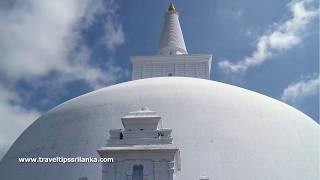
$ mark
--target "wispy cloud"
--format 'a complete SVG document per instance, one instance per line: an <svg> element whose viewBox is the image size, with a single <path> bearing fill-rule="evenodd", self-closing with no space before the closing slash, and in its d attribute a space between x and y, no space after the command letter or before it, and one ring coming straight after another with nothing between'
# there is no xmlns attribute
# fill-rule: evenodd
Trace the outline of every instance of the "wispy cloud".
<svg viewBox="0 0 320 180"><path fill-rule="evenodd" d="M18 83L22 80L35 88L39 87L46 88L50 91L50 87L57 86L62 86L66 83L71 81L82 80L88 83L93 89L103 86L114 83L120 78L126 75L126 71L115 64L111 57L106 58L106 65L102 67L93 66L91 62L92 50L86 45L82 36L82 31L89 27L96 22L95 16L104 14L108 18L104 37L108 37L106 40L106 47L113 51L125 41L121 23L115 19L117 10L115 1L91 0L57 0L51 1L25 0L23 1L5 1L1 2L0 13L0 122L0 157L23 130L39 116L39 112L35 109L31 107L24 107L21 95L14 90ZM54 79L49 81L53 83L46 87L43 86L48 84L48 78L44 82L43 77L50 76L51 72L56 75Z"/></svg>
<svg viewBox="0 0 320 180"><path fill-rule="evenodd" d="M118 46L123 44L125 40L124 34L122 29L122 25L117 23L113 22L111 18L108 18L106 23L105 24L105 33L104 42L108 48L108 49L113 50Z"/></svg>
<svg viewBox="0 0 320 180"><path fill-rule="evenodd" d="M260 65L271 58L275 54L288 50L292 48L301 42L304 36L304 32L313 19L319 15L317 8L310 6L313 0L307 0L297 1L295 0L288 4L288 6L292 14L292 17L286 21L274 24L269 30L259 37L256 46L256 50L249 56L244 57L243 59L237 62L231 62L230 60L226 59L218 63L220 69L225 73L230 74L245 73L249 68Z"/></svg>
<svg viewBox="0 0 320 180"><path fill-rule="evenodd" d="M318 94L319 94L320 80L318 75L312 74L314 75L309 75L296 82L292 83L285 88L282 93L281 98L284 101L290 104L295 105L306 98L310 97L315 96Z"/></svg>
<svg viewBox="0 0 320 180"><path fill-rule="evenodd" d="M243 15L243 11L241 10L235 10L237 11L233 11L232 13L232 17L235 21L236 20L240 19Z"/></svg>

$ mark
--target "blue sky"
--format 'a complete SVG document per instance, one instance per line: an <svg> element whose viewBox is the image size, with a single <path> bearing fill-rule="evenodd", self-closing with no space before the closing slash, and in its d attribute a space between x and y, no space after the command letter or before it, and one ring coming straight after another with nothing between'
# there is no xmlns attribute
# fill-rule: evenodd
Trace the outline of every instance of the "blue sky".
<svg viewBox="0 0 320 180"><path fill-rule="evenodd" d="M160 34L168 1L150 0L122 1L98 0L64 0L58 1L16 0L16 1L0 1L0 124L0 158L22 131L40 115L57 105L65 101L99 88L130 80L131 67L128 57L132 55L151 55L155 53L159 43ZM274 0L264 1L244 0L240 1L222 0L204 0L198 1L174 0L175 5L180 17L180 21L186 44L189 53L208 53L213 54L213 61L211 79L238 86L258 92L285 102L297 108L319 123L319 16L318 1L312 0Z"/></svg>

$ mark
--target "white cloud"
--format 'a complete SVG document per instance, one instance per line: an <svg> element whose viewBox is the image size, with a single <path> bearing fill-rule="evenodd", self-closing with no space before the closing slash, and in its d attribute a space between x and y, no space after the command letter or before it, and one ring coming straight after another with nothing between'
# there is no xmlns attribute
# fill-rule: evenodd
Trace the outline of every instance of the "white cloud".
<svg viewBox="0 0 320 180"><path fill-rule="evenodd" d="M93 21L94 15L98 12L102 2L101 0L84 0L80 1L76 0L65 0L45 1L30 0L22 2L17 1L11 9L0 11L0 52L0 73L9 79L13 80L17 80L22 77L25 78L47 75L50 71L57 71L61 73L73 74L76 77L84 79L91 83L97 83L94 81L100 81L104 75L101 69L90 66L89 62L83 60L79 63L74 54L88 53L89 49L82 44L80 34L81 28ZM107 47L113 50L117 46L121 45L124 41L124 36L122 31L121 24L117 26L113 25L113 21L109 20L106 26L111 27L106 35L110 41ZM77 73L85 70L92 73ZM85 50L85 52L79 52L79 50ZM89 77L90 74L95 77ZM77 52L73 52L76 48Z"/></svg>
<svg viewBox="0 0 320 180"><path fill-rule="evenodd" d="M319 77L314 75L311 75L307 77L302 79L302 80L292 83L287 87L283 90L281 97L282 100L289 103L290 104L294 105L299 102L306 98L314 96L318 94L319 94L320 81Z"/></svg>
<svg viewBox="0 0 320 180"><path fill-rule="evenodd" d="M27 110L15 103L21 101L17 95L13 92L8 89L3 88L5 87L0 86L0 118L1 116L0 123L1 123L0 128L0 160L2 157L21 132L33 122L39 116L39 112L35 110Z"/></svg>
<svg viewBox="0 0 320 180"><path fill-rule="evenodd" d="M243 59L238 62L234 63L227 59L218 63L219 67L223 72L228 73L242 73L246 72L249 68L260 65L266 61L275 54L291 49L302 41L304 32L307 27L318 14L318 11L313 9L307 8L311 1L309 0L295 1L295 0L288 4L288 6L292 14L291 18L284 22L276 24L269 30L266 33L259 37L256 46L256 50L249 56L244 57Z"/></svg>
<svg viewBox="0 0 320 180"><path fill-rule="evenodd" d="M95 21L95 16L103 14L107 15L108 20L104 37L107 37L106 47L113 51L119 46L124 43L125 39L122 29L121 23L114 19L116 12L116 3L112 0L106 2L102 0L18 0L14 1L1 2L0 13L0 126L0 159L9 146L18 136L21 132L39 116L39 112L31 107L27 108L22 106L24 100L14 91L12 91L20 80L24 80L34 88L47 86L49 92L51 87L62 86L67 82L77 80L84 80L94 88L96 88L113 83L122 77L127 75L127 71L115 65L114 61L110 57L106 58L106 64L103 68L94 66L90 64L91 58L92 50L85 45L81 36L82 30L91 26ZM43 78L54 72L58 76L53 80L43 80Z"/></svg>

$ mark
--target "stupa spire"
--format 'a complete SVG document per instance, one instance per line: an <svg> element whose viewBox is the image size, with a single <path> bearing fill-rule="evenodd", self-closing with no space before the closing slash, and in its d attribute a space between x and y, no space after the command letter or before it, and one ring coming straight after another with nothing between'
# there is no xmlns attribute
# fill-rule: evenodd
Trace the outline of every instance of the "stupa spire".
<svg viewBox="0 0 320 180"><path fill-rule="evenodd" d="M131 56L130 59L133 65L132 76L132 80L157 77L177 76L184 77L190 77L206 79L210 79L210 75L212 58L212 54L188 54L185 44L179 21L177 10L171 1L166 11L165 20L160 40L160 45L157 51L157 55L153 56Z"/></svg>
<svg viewBox="0 0 320 180"><path fill-rule="evenodd" d="M175 55L188 54L185 44L179 20L179 16L173 3L171 1L169 4L168 10L165 17L165 21L161 35L160 41L160 45L157 54L164 55Z"/></svg>

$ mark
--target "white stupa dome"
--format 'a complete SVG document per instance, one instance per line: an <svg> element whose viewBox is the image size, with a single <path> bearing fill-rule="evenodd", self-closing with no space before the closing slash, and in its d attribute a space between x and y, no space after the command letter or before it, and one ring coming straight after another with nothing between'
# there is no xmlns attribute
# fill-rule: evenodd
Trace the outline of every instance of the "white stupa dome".
<svg viewBox="0 0 320 180"><path fill-rule="evenodd" d="M173 77L164 77L132 81L111 86L84 95L63 103L42 116L31 125L17 140L0 163L0 180L19 180L23 179L42 180L55 180L59 179L76 180L80 177L86 177L90 180L101 179L101 164L97 163L85 164L47 164L37 163L19 164L16 157L47 157L64 156L68 157L85 156L94 156L99 157L96 150L106 144L109 129L122 128L120 117L128 113L146 106L155 111L162 117L162 126L172 128L174 144L181 149L181 171L175 178L179 180L195 180L204 175L213 180L316 180L319 176L319 167L318 163L319 155L319 126L309 117L297 110L279 101L245 89L213 81L193 78Z"/></svg>

